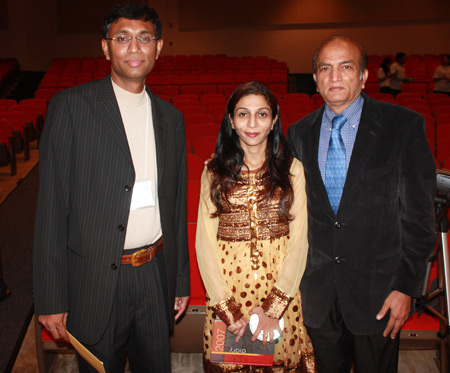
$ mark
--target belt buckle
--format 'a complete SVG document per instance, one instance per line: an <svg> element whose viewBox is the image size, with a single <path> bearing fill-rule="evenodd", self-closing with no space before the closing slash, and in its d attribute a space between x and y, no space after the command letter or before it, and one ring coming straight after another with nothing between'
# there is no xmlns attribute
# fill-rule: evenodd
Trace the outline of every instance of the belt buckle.
<svg viewBox="0 0 450 373"><path fill-rule="evenodd" d="M148 249L142 249L132 254L131 263L133 267L137 267L140 266L146 262L138 263L136 257L137 255L146 253Z"/></svg>

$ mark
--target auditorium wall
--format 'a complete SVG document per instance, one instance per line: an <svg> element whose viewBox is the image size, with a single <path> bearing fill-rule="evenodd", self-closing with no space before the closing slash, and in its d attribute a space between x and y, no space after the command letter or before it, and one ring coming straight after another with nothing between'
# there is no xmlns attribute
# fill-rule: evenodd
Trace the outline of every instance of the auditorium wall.
<svg viewBox="0 0 450 373"><path fill-rule="evenodd" d="M248 56L266 55L286 62L293 73L311 73L311 58L316 46L329 35L338 33L350 36L364 45L369 54L395 53L400 50L409 53L450 53L450 2L446 0L365 0L283 0L277 1L257 0L154 0L147 3L157 9L163 22L164 54L226 54L232 56ZM115 0L42 0L38 2L30 0L0 0L0 8L7 10L7 17L0 17L0 35L3 45L0 49L0 58L17 57L23 70L46 70L54 57L101 56L100 39L101 18ZM212 4L216 4L215 10L208 7Z"/></svg>

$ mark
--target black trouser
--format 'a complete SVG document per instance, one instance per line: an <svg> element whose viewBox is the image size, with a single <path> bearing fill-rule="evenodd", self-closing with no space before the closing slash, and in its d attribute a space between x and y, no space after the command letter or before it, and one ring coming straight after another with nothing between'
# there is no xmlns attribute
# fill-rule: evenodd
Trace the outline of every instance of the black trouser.
<svg viewBox="0 0 450 373"><path fill-rule="evenodd" d="M433 91L433 93L438 93L445 94L449 96L450 96L450 92L438 91Z"/></svg>
<svg viewBox="0 0 450 373"><path fill-rule="evenodd" d="M351 371L353 361L354 365L355 373L384 373L397 372L399 345L399 333L393 341L389 336L384 338L381 333L377 335L355 335L350 332L345 325L339 306L337 299L329 315L322 327L318 328L314 328L306 326L313 345L318 371L320 373L347 373Z"/></svg>
<svg viewBox="0 0 450 373"><path fill-rule="evenodd" d="M387 93L392 94L392 91L390 87L386 86L384 87L380 87L380 93Z"/></svg>
<svg viewBox="0 0 450 373"><path fill-rule="evenodd" d="M123 373L126 352L128 355L131 371L138 372L166 373L171 371L170 360L169 328L167 304L164 300L163 287L161 283L157 261L164 261L163 252L156 255L153 260L138 267L130 265L121 265L118 285L109 322L104 335L97 345L84 345L104 363L105 370L109 373ZM80 372L97 372L79 356L78 357L79 368Z"/></svg>
<svg viewBox="0 0 450 373"><path fill-rule="evenodd" d="M394 97L394 98L399 94L403 92L400 90L392 89L391 87L391 92L390 92Z"/></svg>

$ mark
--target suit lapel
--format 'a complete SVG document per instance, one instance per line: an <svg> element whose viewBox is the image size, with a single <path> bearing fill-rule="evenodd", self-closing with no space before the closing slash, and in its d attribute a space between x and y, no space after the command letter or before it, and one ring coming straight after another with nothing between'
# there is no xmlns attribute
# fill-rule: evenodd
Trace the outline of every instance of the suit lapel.
<svg viewBox="0 0 450 373"><path fill-rule="evenodd" d="M363 93L364 103L362 113L352 154L341 200L339 210L349 201L351 201L353 190L368 160L371 156L379 133L382 127L382 123L379 119L382 113L380 111L375 100L373 100Z"/></svg>
<svg viewBox="0 0 450 373"><path fill-rule="evenodd" d="M308 163L308 175L305 176L309 179L310 188L318 195L318 200L322 201L327 207L324 206L331 219L334 219L334 213L329 202L328 195L323 181L318 162L319 142L323 115L325 106L322 106L311 119L309 123L311 127L311 131L306 131L310 137L303 142L304 146L307 150L304 155L302 153L302 161Z"/></svg>
<svg viewBox="0 0 450 373"><path fill-rule="evenodd" d="M130 151L122 119L116 98L113 89L110 74L107 77L100 81L99 86L97 107L96 113L102 122L107 128L115 140L117 141L118 147L129 161L132 164L131 152Z"/></svg>
<svg viewBox="0 0 450 373"><path fill-rule="evenodd" d="M310 167L311 177L317 181L316 190L320 191L328 201L328 196L324 185L319 166L318 161L319 143L322 120L323 115L325 106L323 106L319 111L316 116L313 120L312 124L313 128L310 132L312 136L309 140L310 146L310 153L307 157L311 162Z"/></svg>
<svg viewBox="0 0 450 373"><path fill-rule="evenodd" d="M162 180L164 168L165 153L165 149L167 149L166 140L167 142L167 136L165 136L164 114L160 106L151 92L147 86L146 89L151 101L152 111L152 116L154 131L157 162L158 188L162 188Z"/></svg>

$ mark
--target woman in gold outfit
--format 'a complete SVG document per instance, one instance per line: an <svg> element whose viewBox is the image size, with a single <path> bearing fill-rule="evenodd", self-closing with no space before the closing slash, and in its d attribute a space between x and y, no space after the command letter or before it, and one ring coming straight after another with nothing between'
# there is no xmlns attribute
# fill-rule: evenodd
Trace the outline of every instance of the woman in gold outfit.
<svg viewBox="0 0 450 373"><path fill-rule="evenodd" d="M316 372L312 346L302 321L301 304L299 285L305 267L308 247L307 238L307 218L304 171L301 163L290 155L281 129L277 99L266 85L256 82L249 82L238 87L230 97L218 137L214 156L203 173L197 230L196 247L199 267L207 292L207 312L204 330L204 359L206 372ZM228 331L236 335L236 341L242 337L253 314L258 314L259 321L252 338L252 343L274 343L274 329L282 333L275 345L272 367L214 363L210 362L214 319L220 318L228 327ZM263 336L263 342L256 340L261 331ZM283 330L279 326L280 317L284 322Z"/></svg>

